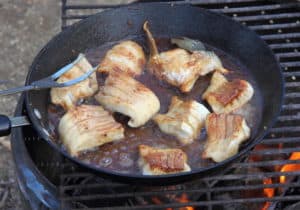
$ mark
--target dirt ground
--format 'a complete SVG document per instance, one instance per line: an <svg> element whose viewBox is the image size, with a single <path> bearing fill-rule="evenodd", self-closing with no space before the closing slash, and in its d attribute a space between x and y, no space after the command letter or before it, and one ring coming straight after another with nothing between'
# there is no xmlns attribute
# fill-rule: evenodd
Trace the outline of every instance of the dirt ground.
<svg viewBox="0 0 300 210"><path fill-rule="evenodd" d="M60 31L60 0L0 0L0 75L0 89L3 89L23 84L29 67L34 57L45 43L55 34ZM14 165L11 154L10 149L9 137L0 138L0 209L10 210L11 209L15 210L22 209L18 190L14 173ZM0 97L0 114L12 115L14 111L18 97L18 95L6 97Z"/></svg>
<svg viewBox="0 0 300 210"><path fill-rule="evenodd" d="M24 82L29 67L33 59L40 49L56 34L61 30L61 9L60 0L0 0L0 86L0 90L22 85ZM10 144L9 137L0 138L0 210L22 210L20 195L17 186L12 157L10 149ZM5 97L0 97L0 114L12 116L18 99L19 95ZM112 1L102 0L89 0L89 3L127 3L134 0L116 0ZM86 0L78 1L71 0L74 5Z"/></svg>

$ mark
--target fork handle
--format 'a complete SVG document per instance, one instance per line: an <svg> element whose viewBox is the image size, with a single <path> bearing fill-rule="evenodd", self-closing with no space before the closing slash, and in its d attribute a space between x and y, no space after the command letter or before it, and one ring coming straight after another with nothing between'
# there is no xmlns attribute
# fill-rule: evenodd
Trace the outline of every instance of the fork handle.
<svg viewBox="0 0 300 210"><path fill-rule="evenodd" d="M12 127L10 119L6 116L4 115L0 115L0 137L9 135L11 131L11 127Z"/></svg>
<svg viewBox="0 0 300 210"><path fill-rule="evenodd" d="M0 91L0 96L4 96L18 93L22 92L36 89L36 87L31 85L27 85L29 86L24 86L13 88L12 88L5 90Z"/></svg>

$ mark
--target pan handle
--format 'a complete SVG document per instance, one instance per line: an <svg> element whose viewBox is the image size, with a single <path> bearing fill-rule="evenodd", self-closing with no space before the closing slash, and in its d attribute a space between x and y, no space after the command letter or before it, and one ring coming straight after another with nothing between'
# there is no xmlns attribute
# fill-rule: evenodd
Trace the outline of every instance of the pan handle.
<svg viewBox="0 0 300 210"><path fill-rule="evenodd" d="M30 123L26 116L22 116L14 117L11 118L5 115L0 115L0 137L9 135L11 132L11 128L23 126L30 125Z"/></svg>

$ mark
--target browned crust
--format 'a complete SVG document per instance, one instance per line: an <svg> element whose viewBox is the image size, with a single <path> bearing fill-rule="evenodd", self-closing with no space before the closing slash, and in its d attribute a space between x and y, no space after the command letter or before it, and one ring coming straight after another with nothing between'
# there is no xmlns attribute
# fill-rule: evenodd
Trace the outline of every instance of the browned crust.
<svg viewBox="0 0 300 210"><path fill-rule="evenodd" d="M231 103L232 103L232 101L241 96L244 90L245 91L247 88L247 82L244 80L234 80L231 82L226 83L219 88L218 89L218 90L210 94L217 98L215 99L223 105L225 106Z"/></svg>
<svg viewBox="0 0 300 210"><path fill-rule="evenodd" d="M185 166L186 156L186 155L182 150L178 149L157 149L144 145L140 145L139 148L140 154L149 165L152 170L158 169L167 173L183 171Z"/></svg>
<svg viewBox="0 0 300 210"><path fill-rule="evenodd" d="M231 137L235 132L239 131L240 125L242 124L243 118L242 116L236 115L220 114L213 113L209 114L206 120L206 126L208 138L209 141L212 141L220 139L225 139Z"/></svg>

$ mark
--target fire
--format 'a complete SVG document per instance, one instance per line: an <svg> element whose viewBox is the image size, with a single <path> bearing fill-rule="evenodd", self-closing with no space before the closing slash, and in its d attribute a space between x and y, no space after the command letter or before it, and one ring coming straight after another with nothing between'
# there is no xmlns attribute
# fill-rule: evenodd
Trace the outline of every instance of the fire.
<svg viewBox="0 0 300 210"><path fill-rule="evenodd" d="M176 198L176 202L177 201L181 203L186 203L191 201L189 200L188 197L186 193L184 193L178 198ZM194 210L194 208L190 206L186 206L186 207L179 208L179 210Z"/></svg>
<svg viewBox="0 0 300 210"><path fill-rule="evenodd" d="M281 169L281 172L287 172L296 171L300 171L300 164L288 164L284 165ZM300 152L295 152L290 156L289 160L300 160ZM284 176L280 176L280 183L285 183L286 181L286 177Z"/></svg>
<svg viewBox="0 0 300 210"><path fill-rule="evenodd" d="M282 172L300 171L300 164L286 164L279 170ZM275 189L273 188L264 188L264 194L269 198L273 197L275 192ZM300 152L294 152L289 158L289 160L300 160ZM264 179L264 184L272 184L272 180L271 178L268 178ZM266 210L269 208L270 204L270 202L266 202L262 210ZM286 181L286 177L284 176L280 176L280 183L285 183Z"/></svg>
<svg viewBox="0 0 300 210"><path fill-rule="evenodd" d="M273 188L264 188L264 194L269 198L273 197L275 192L275 189ZM268 184L272 184L272 180L271 178L268 178L264 179L263 183L266 185ZM270 204L270 202L266 202L263 207L262 210L267 210L269 208Z"/></svg>
<svg viewBox="0 0 300 210"><path fill-rule="evenodd" d="M185 193L184 193L178 197L176 197L175 196L174 201L176 201L180 203L187 203L191 201L188 199L188 195ZM163 203L159 197L152 197L151 199L153 203L157 204L161 204ZM192 207L190 206L187 206L179 208L179 210L196 210ZM166 208L166 210L173 210L173 208Z"/></svg>

